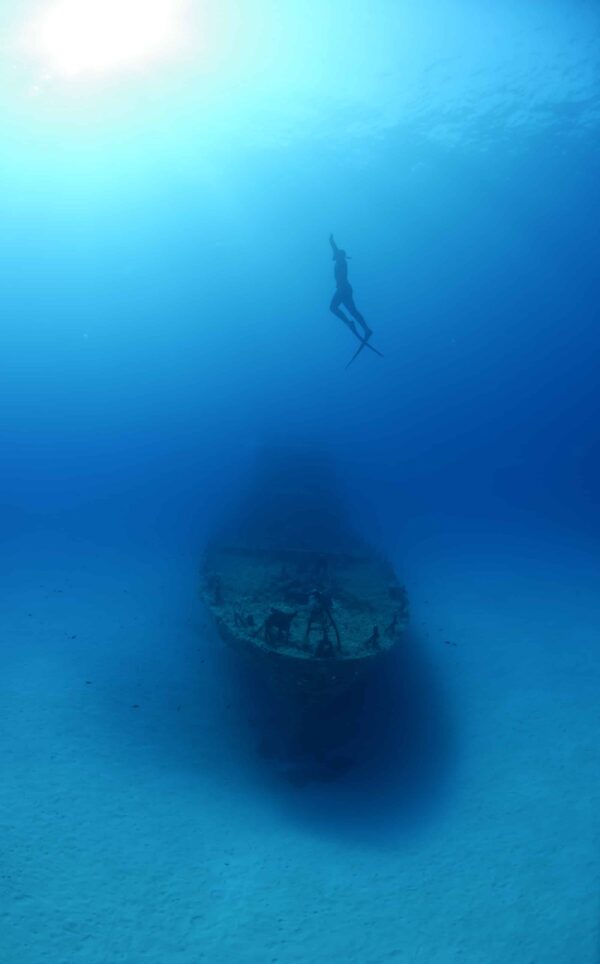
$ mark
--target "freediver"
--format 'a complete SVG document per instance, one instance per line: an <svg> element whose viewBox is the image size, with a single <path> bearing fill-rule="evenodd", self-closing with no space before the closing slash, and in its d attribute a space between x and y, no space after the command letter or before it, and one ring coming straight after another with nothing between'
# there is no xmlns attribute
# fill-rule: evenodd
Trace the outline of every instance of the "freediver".
<svg viewBox="0 0 600 964"><path fill-rule="evenodd" d="M336 290L330 304L330 311L344 322L359 339L366 342L372 336L372 331L361 314L356 307L353 295L353 290L348 280L347 256L345 251L337 247L333 235L330 233L329 240L333 252L334 268L334 274L336 285ZM353 320L340 310L340 306L344 307L364 331L364 337L360 334Z"/></svg>

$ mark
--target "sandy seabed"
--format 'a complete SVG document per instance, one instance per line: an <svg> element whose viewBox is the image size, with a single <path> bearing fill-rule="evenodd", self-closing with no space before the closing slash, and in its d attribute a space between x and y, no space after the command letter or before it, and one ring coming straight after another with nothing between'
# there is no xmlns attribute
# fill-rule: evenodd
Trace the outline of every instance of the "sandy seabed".
<svg viewBox="0 0 600 964"><path fill-rule="evenodd" d="M580 548L540 544L487 547L449 539L408 550L401 566L411 598L414 641L428 667L411 699L420 701L419 726L429 720L445 739L413 741L409 724L389 738L403 741L404 753L371 773L350 773L332 785L289 781L278 763L258 755L256 728L197 598L195 560L148 551L108 548L37 531L3 544L0 683L0 961L4 964L194 964L201 961L252 964L348 961L364 964L599 964L600 863L600 602L598 565ZM417 793L412 784L421 766L429 774ZM412 755L405 781L393 766Z"/></svg>

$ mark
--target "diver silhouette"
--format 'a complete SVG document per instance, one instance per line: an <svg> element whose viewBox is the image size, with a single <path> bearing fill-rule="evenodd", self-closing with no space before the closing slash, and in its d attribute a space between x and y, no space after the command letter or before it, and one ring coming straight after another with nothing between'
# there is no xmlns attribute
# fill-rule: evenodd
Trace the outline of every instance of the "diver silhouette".
<svg viewBox="0 0 600 964"><path fill-rule="evenodd" d="M355 305L352 288L348 280L347 256L345 251L338 248L331 233L329 239L333 254L333 259L335 263L334 274L336 285L336 290L330 304L330 311L345 323L361 341L369 339L372 333L364 318ZM356 327L355 321L363 328L365 336L361 336ZM347 309L353 320L340 310L340 305Z"/></svg>

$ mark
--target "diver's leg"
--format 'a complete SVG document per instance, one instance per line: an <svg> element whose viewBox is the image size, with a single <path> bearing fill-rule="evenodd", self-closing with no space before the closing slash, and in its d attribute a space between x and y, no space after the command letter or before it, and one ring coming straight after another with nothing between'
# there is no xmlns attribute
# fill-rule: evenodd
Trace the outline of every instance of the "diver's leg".
<svg viewBox="0 0 600 964"><path fill-rule="evenodd" d="M343 298L342 303L352 316L362 327L365 333L364 337L367 338L372 334L372 330L370 329L361 313L358 310L355 305L353 295L349 294Z"/></svg>
<svg viewBox="0 0 600 964"><path fill-rule="evenodd" d="M356 327L353 321L346 316L340 309L340 305L342 302L342 297L337 291L333 297L330 304L330 311L340 319L356 334L358 335Z"/></svg>

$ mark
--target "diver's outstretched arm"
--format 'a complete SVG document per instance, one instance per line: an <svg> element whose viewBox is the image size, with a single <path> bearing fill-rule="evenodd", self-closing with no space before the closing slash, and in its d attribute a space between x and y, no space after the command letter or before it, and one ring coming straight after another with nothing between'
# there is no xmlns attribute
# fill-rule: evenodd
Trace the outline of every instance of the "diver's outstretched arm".
<svg viewBox="0 0 600 964"><path fill-rule="evenodd" d="M334 240L333 234L330 234L329 238L329 242L331 246L332 250L334 254L335 255L338 251L339 250Z"/></svg>

